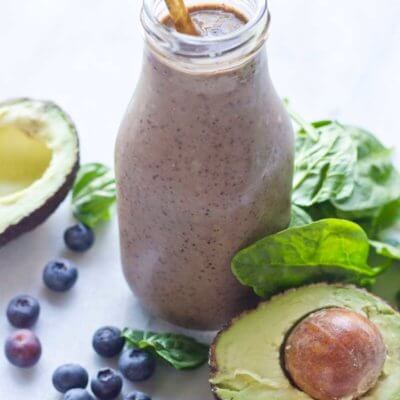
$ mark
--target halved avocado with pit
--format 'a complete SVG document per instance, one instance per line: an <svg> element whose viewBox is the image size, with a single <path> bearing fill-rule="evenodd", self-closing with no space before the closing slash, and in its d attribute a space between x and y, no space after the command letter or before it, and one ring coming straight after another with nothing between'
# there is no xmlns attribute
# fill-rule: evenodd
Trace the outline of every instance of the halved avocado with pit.
<svg viewBox="0 0 400 400"><path fill-rule="evenodd" d="M233 320L216 338L211 348L210 359L211 372L210 381L216 398L222 400L343 400L400 400L400 314L379 298L366 291L350 286L321 284L308 286L286 292L260 304L256 309L246 312Z"/></svg>
<svg viewBox="0 0 400 400"><path fill-rule="evenodd" d="M74 181L79 165L79 145L77 131L72 121L62 109L55 104L50 102L28 99L18 99L0 103L0 246L30 230L46 220L67 195Z"/></svg>

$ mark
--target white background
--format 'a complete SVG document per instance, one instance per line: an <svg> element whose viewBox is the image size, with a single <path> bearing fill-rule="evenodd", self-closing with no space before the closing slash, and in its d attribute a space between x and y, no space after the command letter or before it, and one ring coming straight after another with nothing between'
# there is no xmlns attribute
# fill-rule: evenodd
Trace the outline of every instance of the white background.
<svg viewBox="0 0 400 400"><path fill-rule="evenodd" d="M82 162L99 161L112 165L114 140L121 119L139 76L141 64L142 35L138 20L141 0L0 0L0 99L27 96L56 101L74 118L80 133ZM308 118L336 118L363 125L379 135L389 145L399 145L400 82L400 2L396 0L272 0L270 5L273 17L272 32L268 45L272 77L280 94L290 98L292 106ZM96 246L87 254L77 257L65 251L62 239L63 229L72 222L68 200L44 225L0 250L0 344L11 330L3 316L7 301L17 293L29 293L39 297L42 304L42 315L36 330L43 342L44 352L40 364L29 372L11 368L0 354L0 399L15 400L25 399L42 400L59 399L50 382L52 370L64 362L80 362L93 374L98 367L107 364L94 354L90 346L92 333L97 327L108 324L165 330L172 328L147 316L130 294L120 271L116 220L99 230ZM195 372L178 373L161 366L155 377L148 383L138 387L149 392L155 400L211 400L207 383L207 367ZM44 289L41 280L41 271L46 261L59 256L70 256L80 267L80 279L73 291L65 295L51 295Z"/></svg>

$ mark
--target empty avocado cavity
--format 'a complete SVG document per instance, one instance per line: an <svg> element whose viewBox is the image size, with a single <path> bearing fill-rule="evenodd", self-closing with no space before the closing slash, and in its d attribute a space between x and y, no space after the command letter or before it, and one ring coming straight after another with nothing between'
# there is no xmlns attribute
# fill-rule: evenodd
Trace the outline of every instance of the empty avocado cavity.
<svg viewBox="0 0 400 400"><path fill-rule="evenodd" d="M52 151L47 145L44 140L29 132L23 130L11 125L0 126L0 158L1 162L0 173L0 196L6 196L14 193L29 187L32 183L41 178L50 164L52 157Z"/></svg>

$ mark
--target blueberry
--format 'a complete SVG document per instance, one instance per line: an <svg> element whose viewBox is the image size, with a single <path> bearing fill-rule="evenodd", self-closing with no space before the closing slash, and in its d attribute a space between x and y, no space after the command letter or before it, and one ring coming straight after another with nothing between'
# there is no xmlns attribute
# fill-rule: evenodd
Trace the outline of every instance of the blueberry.
<svg viewBox="0 0 400 400"><path fill-rule="evenodd" d="M153 355L149 352L137 349L128 349L123 352L120 358L119 363L119 368L124 377L129 380L133 382L139 382L144 381L150 378L153 374L155 370L156 365L156 361Z"/></svg>
<svg viewBox="0 0 400 400"><path fill-rule="evenodd" d="M65 394L64 399L65 400L94 400L93 396L83 389L71 389Z"/></svg>
<svg viewBox="0 0 400 400"><path fill-rule="evenodd" d="M84 389L87 386L89 379L87 371L79 365L75 364L66 364L57 368L53 374L52 381L55 388L61 393L65 393L71 389L78 388Z"/></svg>
<svg viewBox="0 0 400 400"><path fill-rule="evenodd" d="M74 225L67 229L64 234L64 240L67 247L71 250L77 252L84 252L91 248L93 244L95 239L93 231L87 226L81 223Z"/></svg>
<svg viewBox="0 0 400 400"><path fill-rule="evenodd" d="M94 379L92 379L91 388L94 394L98 399L103 400L111 400L117 398L121 392L123 384L121 376L113 370L109 368L104 368L99 371Z"/></svg>
<svg viewBox="0 0 400 400"><path fill-rule="evenodd" d="M24 368L28 368L34 366L39 361L41 354L41 343L35 334L29 330L18 330L9 336L5 344L5 354L10 363L17 367Z"/></svg>
<svg viewBox="0 0 400 400"><path fill-rule="evenodd" d="M46 266L43 273L43 279L46 286L50 289L57 292L64 292L69 290L73 287L77 280L78 276L78 270L70 261L63 259L53 261L49 262Z"/></svg>
<svg viewBox="0 0 400 400"><path fill-rule="evenodd" d="M110 358L120 354L123 348L125 341L120 330L118 328L110 326L106 326L101 328L96 331L93 337L92 344L94 349L99 355L103 357Z"/></svg>
<svg viewBox="0 0 400 400"><path fill-rule="evenodd" d="M8 305L7 310L7 317L11 325L17 328L29 328L33 326L37 321L40 313L40 306L38 301L34 298L30 296L25 295L21 295L12 299Z"/></svg>
<svg viewBox="0 0 400 400"><path fill-rule="evenodd" d="M134 392L129 394L124 397L124 400L151 400L151 398L147 395L141 392Z"/></svg>

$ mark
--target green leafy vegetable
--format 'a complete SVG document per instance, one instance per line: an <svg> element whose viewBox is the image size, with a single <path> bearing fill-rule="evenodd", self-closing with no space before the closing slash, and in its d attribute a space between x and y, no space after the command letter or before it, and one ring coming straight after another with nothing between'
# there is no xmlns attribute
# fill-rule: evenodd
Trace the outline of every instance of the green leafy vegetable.
<svg viewBox="0 0 400 400"><path fill-rule="evenodd" d="M263 239L238 253L232 261L233 273L242 284L253 288L258 295L266 297L289 288L322 281L352 283L363 286L370 286L378 275L391 265L393 259L400 260L400 175L392 163L392 152L369 132L363 129L327 120L308 123L289 109L292 118L300 127L296 137L296 152L293 195L292 219L289 229ZM371 267L369 261L381 267Z"/></svg>
<svg viewBox="0 0 400 400"><path fill-rule="evenodd" d="M389 243L381 242L373 240L370 240L370 243L378 254L388 258L399 260L400 260L400 248L399 244L393 245Z"/></svg>
<svg viewBox="0 0 400 400"><path fill-rule="evenodd" d="M389 203L382 208L379 213L374 220L374 230L380 239L391 242L400 242L400 199Z"/></svg>
<svg viewBox="0 0 400 400"><path fill-rule="evenodd" d="M192 338L183 335L168 333L163 334L151 332L147 332L136 330L124 329L123 334L129 346L150 350L163 359L175 368L179 370L183 370L196 368L207 362L208 356L209 346L198 342Z"/></svg>
<svg viewBox="0 0 400 400"><path fill-rule="evenodd" d="M293 195L293 205L302 207L300 211L294 209L292 226L305 224L298 216L299 212L304 211L314 220L329 218L336 218L354 221L366 231L370 239L370 243L377 254L392 259L400 259L400 197L400 175L392 163L392 151L384 146L372 133L360 128L327 120L308 123L290 109L291 118L300 126L296 139L296 156ZM389 220L389 225L382 226L383 219Z"/></svg>
<svg viewBox="0 0 400 400"><path fill-rule="evenodd" d="M355 184L354 189L351 195L344 199L333 199L331 200L337 209L347 212L359 212L363 211L365 215L373 215L377 208L381 207L399 198L400 196L400 175L395 168L392 162L392 150L388 149L369 132L360 128L349 126L345 126L345 133L353 140L357 147L357 162L355 168Z"/></svg>
<svg viewBox="0 0 400 400"><path fill-rule="evenodd" d="M378 254L394 259L400 260L400 200L393 201L381 209L381 211L371 223L371 234L375 240L371 240L371 244L376 250Z"/></svg>
<svg viewBox="0 0 400 400"><path fill-rule="evenodd" d="M306 134L305 126L299 131L296 146L295 171L294 175L293 198L293 202L300 206L307 207L330 200L343 200L349 197L352 193L355 182L354 176L357 157L356 147L351 137L344 133L344 129L340 124L330 121L321 121L313 124L314 134L313 136Z"/></svg>
<svg viewBox="0 0 400 400"><path fill-rule="evenodd" d="M310 215L303 209L302 208L295 205L292 205L292 210L290 227L293 227L306 225L312 222L313 221Z"/></svg>
<svg viewBox="0 0 400 400"><path fill-rule="evenodd" d="M99 221L106 221L110 219L113 206L116 200L116 186L114 177L111 170L104 165L97 163L92 163L81 166L72 190L72 196L73 214L79 221L93 228Z"/></svg>
<svg viewBox="0 0 400 400"><path fill-rule="evenodd" d="M352 220L375 217L382 207L400 198L400 175L392 163L392 151L388 149L372 134L364 129L327 120L310 123L305 121L297 114L288 108L292 118L300 127L296 137L296 153L293 196L293 203L303 207L317 207L321 203L332 203L330 215Z"/></svg>
<svg viewBox="0 0 400 400"><path fill-rule="evenodd" d="M383 272L383 268L373 268L368 265L369 249L369 243L368 238L363 229L353 222L336 219L325 219L305 226L290 228L277 234L266 237L238 253L232 261L232 270L237 279L244 285L252 287L256 294L262 297L268 297L278 292L294 287L319 282L334 282L338 281L357 284L363 286L373 283L376 276Z"/></svg>

